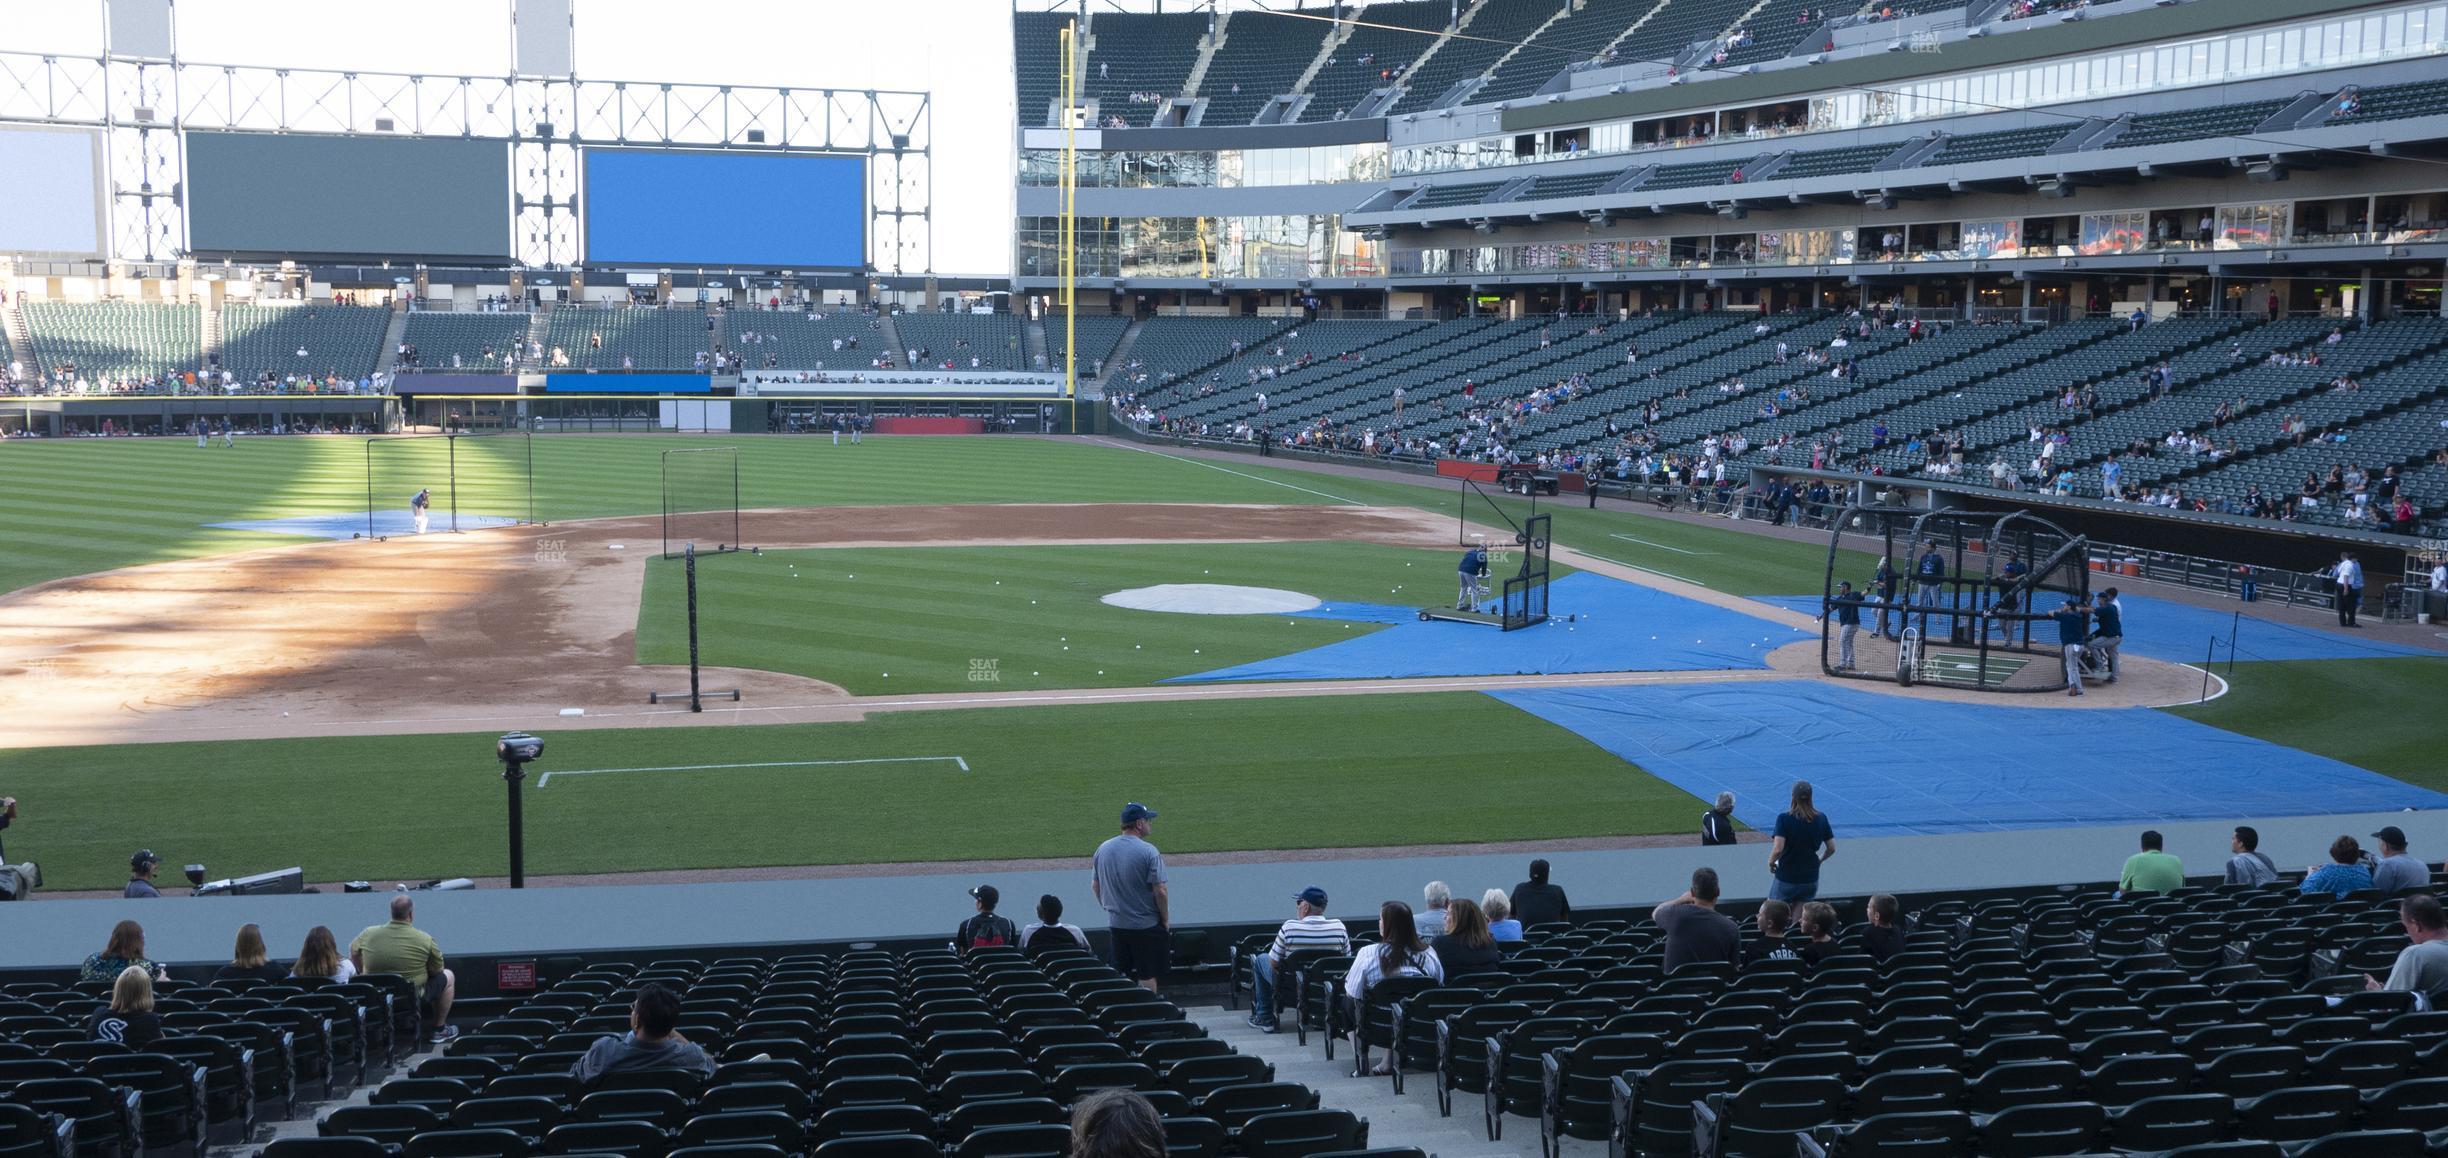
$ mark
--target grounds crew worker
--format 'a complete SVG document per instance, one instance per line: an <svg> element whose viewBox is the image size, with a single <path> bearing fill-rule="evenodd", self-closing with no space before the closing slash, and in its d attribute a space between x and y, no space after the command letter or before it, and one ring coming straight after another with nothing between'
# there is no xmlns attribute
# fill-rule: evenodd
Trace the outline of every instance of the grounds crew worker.
<svg viewBox="0 0 2448 1158"><path fill-rule="evenodd" d="M1474 546L1462 556L1458 568L1460 587L1456 610L1469 611L1476 609L1476 600L1481 577L1486 574L1488 567L1488 557L1484 546Z"/></svg>

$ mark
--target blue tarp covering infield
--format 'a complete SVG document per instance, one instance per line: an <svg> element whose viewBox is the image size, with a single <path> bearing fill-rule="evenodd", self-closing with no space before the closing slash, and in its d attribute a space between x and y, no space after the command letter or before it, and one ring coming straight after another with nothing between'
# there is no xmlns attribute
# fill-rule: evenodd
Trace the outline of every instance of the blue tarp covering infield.
<svg viewBox="0 0 2448 1158"><path fill-rule="evenodd" d="M207 524L213 528L240 530L345 540L368 533L369 518L362 513L315 515L273 519L232 521ZM372 533L379 537L404 536L414 534L412 515L404 507L396 510L378 510L372 519ZM463 513L456 517L457 528L462 531L516 525L520 520L508 517ZM445 533L451 529L453 520L446 512L436 512L428 518L428 533Z"/></svg>
<svg viewBox="0 0 2448 1158"><path fill-rule="evenodd" d="M1383 631L1292 654L1183 677L1168 682L1401 678L1622 671L1673 671L1765 668L1767 651L1809 636L1800 631L1742 613L1587 572L1575 572L1551 583L1551 620L1543 625L1505 634L1487 625L1418 621L1417 608L1367 604L1327 604L1302 616L1391 624Z"/></svg>
<svg viewBox="0 0 2448 1158"><path fill-rule="evenodd" d="M1573 732L1700 798L1733 790L1739 819L1755 828L1770 828L1796 778L1812 780L1818 805L1844 834L1896 835L2448 807L2448 797L2342 763L2194 722L2156 710L2043 708L1931 701L1797 681L1658 686L1508 690L1486 693Z"/></svg>
<svg viewBox="0 0 2448 1158"><path fill-rule="evenodd" d="M2216 661L2225 662L2231 626L2235 632L2236 658L2243 661L2361 658L2435 655L2439 653L2374 640L2339 631L2300 627L2257 618L2247 612L2238 622L2233 609L2208 608L2121 592L2126 636L2122 651L2159 660L2200 664L2210 653L2209 640L2218 639ZM1817 616L1823 599L1816 595L1758 597L1760 601ZM2055 610L2053 602L2044 599L2039 610Z"/></svg>

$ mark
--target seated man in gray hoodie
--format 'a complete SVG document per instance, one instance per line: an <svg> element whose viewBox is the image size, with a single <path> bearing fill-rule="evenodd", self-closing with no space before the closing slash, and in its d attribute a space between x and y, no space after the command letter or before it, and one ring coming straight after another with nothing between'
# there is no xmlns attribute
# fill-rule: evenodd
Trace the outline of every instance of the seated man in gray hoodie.
<svg viewBox="0 0 2448 1158"><path fill-rule="evenodd" d="M2279 873L2271 858L2257 850L2258 838L2257 830L2250 826L2237 826L2231 841L2232 858L2226 863L2224 881L2230 884L2261 885L2272 883L2278 879Z"/></svg>
<svg viewBox="0 0 2448 1158"><path fill-rule="evenodd" d="M716 1066L703 1049L676 1032L681 998L670 988L650 982L639 989L631 1010L632 1031L626 1035L601 1037L572 1068L571 1075L591 1089L612 1072L641 1069L682 1068L710 1078Z"/></svg>

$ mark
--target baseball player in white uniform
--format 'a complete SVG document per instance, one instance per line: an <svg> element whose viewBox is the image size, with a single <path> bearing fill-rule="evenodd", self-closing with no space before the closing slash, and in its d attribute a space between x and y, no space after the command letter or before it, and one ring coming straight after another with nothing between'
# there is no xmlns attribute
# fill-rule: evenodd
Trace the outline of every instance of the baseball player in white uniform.
<svg viewBox="0 0 2448 1158"><path fill-rule="evenodd" d="M420 489L411 499L410 507L413 521L414 533L421 535L427 533L430 501L430 489Z"/></svg>

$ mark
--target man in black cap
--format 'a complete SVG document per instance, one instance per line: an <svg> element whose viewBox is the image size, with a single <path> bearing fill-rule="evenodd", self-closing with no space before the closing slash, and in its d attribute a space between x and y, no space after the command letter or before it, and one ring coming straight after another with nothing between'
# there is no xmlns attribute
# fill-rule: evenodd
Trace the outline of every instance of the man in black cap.
<svg viewBox="0 0 2448 1158"><path fill-rule="evenodd" d="M131 857L131 877L123 891L123 898L157 898L162 895L152 880L159 858L150 850L140 850Z"/></svg>
<svg viewBox="0 0 2448 1158"><path fill-rule="evenodd" d="M1114 968L1156 993L1171 958L1168 878L1160 851L1147 840L1156 811L1138 802L1126 804L1120 813L1120 832L1099 845L1093 857L1092 892L1107 913Z"/></svg>
<svg viewBox="0 0 2448 1158"><path fill-rule="evenodd" d="M1265 1033L1278 1033L1279 1025L1274 997L1276 979L1288 957L1298 953L1339 955L1351 953L1350 931L1341 920L1325 917L1328 896L1324 889L1311 885L1295 895L1296 917L1283 923L1267 952L1253 959L1253 1001L1249 1024Z"/></svg>
<svg viewBox="0 0 2448 1158"><path fill-rule="evenodd" d="M2380 843L2380 856L2373 870L2374 885L2384 894L2393 894L2409 888L2428 888L2433 880L2428 865L2407 853L2407 837L2399 827L2392 825L2384 827L2372 834Z"/></svg>
<svg viewBox="0 0 2448 1158"><path fill-rule="evenodd" d="M999 899L999 892L993 885L980 885L968 891L974 900L976 913L962 922L957 929L954 940L955 949L965 951L975 948L1012 946L1017 942L1017 933L1012 923L995 912Z"/></svg>

